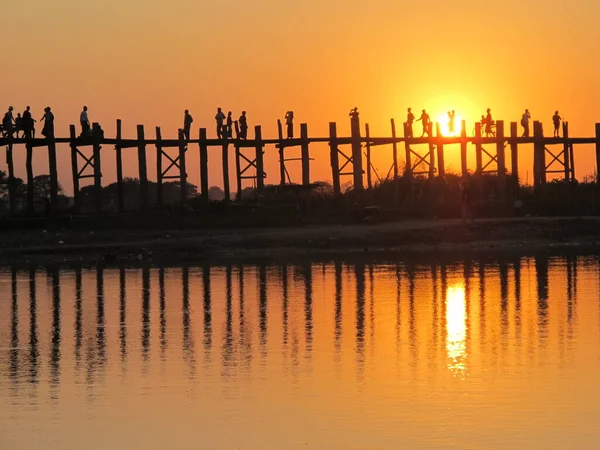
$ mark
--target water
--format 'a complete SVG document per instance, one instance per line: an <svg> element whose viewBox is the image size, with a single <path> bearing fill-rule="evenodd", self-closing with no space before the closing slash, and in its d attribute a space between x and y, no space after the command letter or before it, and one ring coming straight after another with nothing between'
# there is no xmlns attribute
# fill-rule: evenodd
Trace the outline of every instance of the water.
<svg viewBox="0 0 600 450"><path fill-rule="evenodd" d="M600 266L598 257L538 257L446 263L374 263L364 260L284 266L254 266L154 268L6 269L0 273L0 449L279 449L573 449L597 449L600 441Z"/></svg>

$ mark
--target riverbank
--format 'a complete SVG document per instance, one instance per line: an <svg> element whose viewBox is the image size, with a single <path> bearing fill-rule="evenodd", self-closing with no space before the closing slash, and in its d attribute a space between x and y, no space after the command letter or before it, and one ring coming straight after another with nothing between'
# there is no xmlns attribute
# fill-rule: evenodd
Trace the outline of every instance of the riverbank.
<svg viewBox="0 0 600 450"><path fill-rule="evenodd" d="M83 262L90 263L100 261L111 263L144 260L160 263L172 261L222 262L257 259L273 261L294 258L312 258L319 259L340 255L363 253L390 255L461 253L519 252L558 249L600 250L600 218L587 217L583 218L516 218L479 220L473 223L463 224L459 219L429 220L408 220L399 222L356 225L328 225L258 229L127 231L58 231L32 230L0 233L0 264L41 264Z"/></svg>

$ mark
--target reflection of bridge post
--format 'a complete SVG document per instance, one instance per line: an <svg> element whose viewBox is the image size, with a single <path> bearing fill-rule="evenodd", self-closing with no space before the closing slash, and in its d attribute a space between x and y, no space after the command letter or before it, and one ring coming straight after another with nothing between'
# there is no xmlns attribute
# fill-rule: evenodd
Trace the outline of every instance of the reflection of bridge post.
<svg viewBox="0 0 600 450"><path fill-rule="evenodd" d="M441 334L443 340L447 335L447 320L448 286L447 266L443 261L440 265L441 294Z"/></svg>
<svg viewBox="0 0 600 450"><path fill-rule="evenodd" d="M409 336L411 352L411 366L416 370L418 354L417 349L418 345L417 340L417 335L415 315L415 265L409 264L407 268L408 287L409 305Z"/></svg>
<svg viewBox="0 0 600 450"><path fill-rule="evenodd" d="M167 319L166 318L166 300L165 277L165 271L164 267L159 267L158 272L159 298L159 308L160 314L159 318L160 326L160 341L161 359L163 363L166 361L166 351L167 347L166 330ZM185 293L184 296L184 305L185 303Z"/></svg>
<svg viewBox="0 0 600 450"><path fill-rule="evenodd" d="M233 355L233 322L232 299L232 268L230 264L226 266L225 275L225 280L226 284L225 288L226 306L226 311L225 330L221 354L222 355L221 368L223 374L227 375Z"/></svg>
<svg viewBox="0 0 600 450"><path fill-rule="evenodd" d="M485 341L486 333L486 307L485 300L486 296L485 279L485 264L483 261L479 261L478 273L479 279L479 290L480 302L479 307L480 325L479 323L480 331L480 346L482 349Z"/></svg>
<svg viewBox="0 0 600 450"><path fill-rule="evenodd" d="M289 318L289 313L288 309L289 297L288 273L288 269L287 265L282 265L280 269L281 277L282 288L283 304L283 314L282 318L283 324L283 339L284 349L287 348L289 332L289 326L288 328Z"/></svg>
<svg viewBox="0 0 600 450"><path fill-rule="evenodd" d="M356 290L356 342L357 364L357 370L359 375L362 375L364 368L364 345L365 323L365 266L361 263L357 263L355 266Z"/></svg>
<svg viewBox="0 0 600 450"><path fill-rule="evenodd" d="M82 292L82 268L78 265L75 270L75 322L74 326L75 330L75 353L76 369L79 370L81 362L81 349L83 337L83 323L82 325L83 317Z"/></svg>
<svg viewBox="0 0 600 450"><path fill-rule="evenodd" d="M499 264L500 290L501 321L501 330L503 354L508 345L508 330L509 326L508 311L508 267L505 261L500 261Z"/></svg>
<svg viewBox="0 0 600 450"><path fill-rule="evenodd" d="M18 326L19 322L18 315L18 303L17 280L17 273L16 268L12 267L11 270L11 299L12 297L11 306L11 345L9 353L9 357L10 361L9 366L9 370L10 378L14 384L18 383L19 377L19 335Z"/></svg>
<svg viewBox="0 0 600 450"><path fill-rule="evenodd" d="M267 330L267 284L266 267L264 264L260 264L258 268L259 298L259 312L260 334L260 347L262 357L266 356Z"/></svg>
<svg viewBox="0 0 600 450"><path fill-rule="evenodd" d="M304 307L305 311L305 326L306 350L309 355L312 350L312 343L313 321L312 298L312 264L308 264L303 267L303 276L305 284L304 292L305 294L305 303Z"/></svg>
<svg viewBox="0 0 600 450"><path fill-rule="evenodd" d="M182 268L182 320L183 334L182 341L183 359L188 364L189 376L190 379L195 378L195 364L194 347L190 307L190 294L189 267L185 264Z"/></svg>
<svg viewBox="0 0 600 450"><path fill-rule="evenodd" d="M342 334L342 315L343 311L342 306L342 275L343 267L341 261L336 260L334 264L335 278L335 313L334 317L335 325L334 335L335 353L336 360L338 363L341 354Z"/></svg>
<svg viewBox="0 0 600 450"><path fill-rule="evenodd" d="M60 282L58 269L54 268L51 272L52 300L52 345L50 367L50 383L52 390L57 389L60 382L60 361L61 325L60 321L61 315ZM51 397L56 398L59 392L53 392Z"/></svg>
<svg viewBox="0 0 600 450"><path fill-rule="evenodd" d="M522 321L521 316L521 258L517 257L513 262L514 282L515 309L515 323L517 343L521 344L521 325Z"/></svg>
<svg viewBox="0 0 600 450"><path fill-rule="evenodd" d="M150 336L150 269L146 264L142 269L142 331L141 338L142 354L143 360L147 362L149 358Z"/></svg>
<svg viewBox="0 0 600 450"><path fill-rule="evenodd" d="M432 284L432 320L433 324L432 329L432 345L429 346L434 356L437 352L437 345L439 337L438 332L440 327L438 305L439 301L438 290L438 278L437 263L432 263L430 268ZM433 356L430 360L430 363L434 361Z"/></svg>
<svg viewBox="0 0 600 450"><path fill-rule="evenodd" d="M35 268L31 267L29 271L29 305L30 321L29 344L30 383L37 383L38 379L39 349L38 347L37 326L37 307L36 284L36 273Z"/></svg>
<svg viewBox="0 0 600 450"><path fill-rule="evenodd" d="M122 265L119 269L119 319L120 325L119 330L120 352L122 365L125 362L127 353L127 341L126 318L126 273L125 269ZM123 371L125 368L123 365Z"/></svg>
<svg viewBox="0 0 600 450"><path fill-rule="evenodd" d="M211 300L211 289L210 270L210 266L206 265L202 267L203 285L203 307L204 317L203 344L205 352L205 357L208 357L208 353L210 352L212 344L212 323Z"/></svg>
<svg viewBox="0 0 600 450"><path fill-rule="evenodd" d="M545 341L547 331L548 319L548 297L549 293L548 288L548 281L549 263L547 255L539 255L535 257L536 278L537 284L537 307L539 335L541 341Z"/></svg>
<svg viewBox="0 0 600 450"><path fill-rule="evenodd" d="M97 345L100 364L104 365L106 357L106 348L105 325L105 314L104 291L104 270L102 266L98 266L97 269L97 331Z"/></svg>
<svg viewBox="0 0 600 450"><path fill-rule="evenodd" d="M577 294L577 273L578 269L577 264L577 257L570 254L567 258L567 317L570 324L576 312Z"/></svg>

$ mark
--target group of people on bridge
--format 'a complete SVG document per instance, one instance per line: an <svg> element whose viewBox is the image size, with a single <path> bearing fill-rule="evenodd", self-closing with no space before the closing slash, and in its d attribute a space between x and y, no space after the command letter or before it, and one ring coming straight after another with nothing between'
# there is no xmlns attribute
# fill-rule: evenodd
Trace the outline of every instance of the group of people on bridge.
<svg viewBox="0 0 600 450"><path fill-rule="evenodd" d="M14 115L14 109L11 105L3 117L0 129L2 137L14 137L19 138L19 133L22 133L21 139L35 139L35 125L36 121L32 115L30 106L27 106L23 113L17 113L16 118ZM54 116L49 106L44 109L44 113L39 122L45 122L41 133L47 138L54 138Z"/></svg>

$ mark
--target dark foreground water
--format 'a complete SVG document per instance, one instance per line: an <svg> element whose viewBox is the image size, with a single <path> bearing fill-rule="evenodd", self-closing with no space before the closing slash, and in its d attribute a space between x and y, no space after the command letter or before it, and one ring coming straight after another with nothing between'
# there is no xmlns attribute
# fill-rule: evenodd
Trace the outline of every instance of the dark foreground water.
<svg viewBox="0 0 600 450"><path fill-rule="evenodd" d="M0 272L0 449L148 449L454 449L600 449L600 267L598 257L542 257L449 263L372 263L362 260L310 265L152 268L110 268L5 270Z"/></svg>

